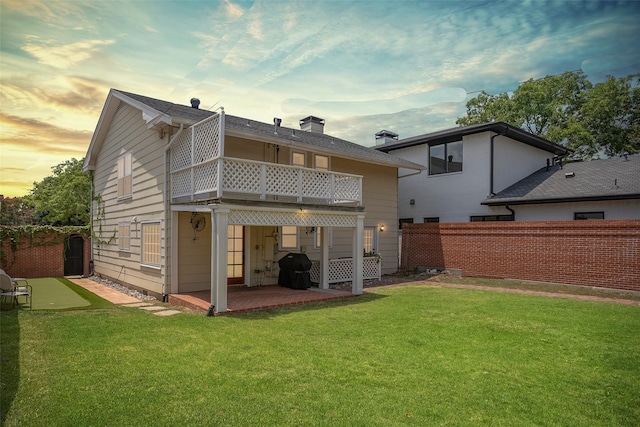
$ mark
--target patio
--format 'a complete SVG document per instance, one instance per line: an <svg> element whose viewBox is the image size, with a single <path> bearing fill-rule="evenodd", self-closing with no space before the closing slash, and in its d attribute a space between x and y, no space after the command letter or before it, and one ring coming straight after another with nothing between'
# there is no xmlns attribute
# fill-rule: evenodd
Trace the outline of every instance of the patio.
<svg viewBox="0 0 640 427"><path fill-rule="evenodd" d="M331 289L320 289L312 287L306 290L292 289L275 285L253 287L241 286L228 286L227 312L216 312L215 315L221 315L259 311L294 305L353 297L357 296L350 292ZM207 312L211 304L210 290L176 294L171 294L168 301L171 305L184 307L198 311Z"/></svg>

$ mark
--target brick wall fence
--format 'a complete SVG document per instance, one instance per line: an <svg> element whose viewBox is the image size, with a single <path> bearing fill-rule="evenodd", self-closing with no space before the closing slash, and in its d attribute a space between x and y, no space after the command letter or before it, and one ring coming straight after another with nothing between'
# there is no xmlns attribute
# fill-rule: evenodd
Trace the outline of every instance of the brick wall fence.
<svg viewBox="0 0 640 427"><path fill-rule="evenodd" d="M640 220L595 220L589 221L492 222L488 223L443 223L403 224L401 268L425 267L461 269L463 276L518 279L640 291Z"/></svg>
<svg viewBox="0 0 640 427"><path fill-rule="evenodd" d="M14 277L36 278L41 277L63 277L65 273L65 239L69 234L63 235L52 232L37 232L33 236L23 235L19 240L16 251L12 249L9 237L2 240L0 248L1 253L0 266L9 276ZM90 272L91 239L86 237L83 241L83 275L88 276ZM74 235L78 233L70 233Z"/></svg>

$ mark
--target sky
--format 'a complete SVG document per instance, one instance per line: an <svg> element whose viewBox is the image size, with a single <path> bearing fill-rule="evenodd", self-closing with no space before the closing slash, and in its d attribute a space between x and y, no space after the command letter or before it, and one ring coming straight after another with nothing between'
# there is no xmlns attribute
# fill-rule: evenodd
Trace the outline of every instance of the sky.
<svg viewBox="0 0 640 427"><path fill-rule="evenodd" d="M456 126L455 119L466 115L466 102L482 90L494 94L513 91L524 81L581 69L595 84L610 75L620 77L640 72L640 1L451 0L447 1L372 0L366 1L327 0L303 1L273 0L238 1L150 0L64 1L0 0L0 193L7 197L26 195L36 182L51 174L52 167L72 158L84 158L110 87L186 105L193 96L201 99L201 109L224 107L226 113L272 124L274 116L282 119L282 126L297 128L299 119L311 115L326 119L324 132L365 146L375 146L375 133L383 129L395 132L401 139Z"/></svg>

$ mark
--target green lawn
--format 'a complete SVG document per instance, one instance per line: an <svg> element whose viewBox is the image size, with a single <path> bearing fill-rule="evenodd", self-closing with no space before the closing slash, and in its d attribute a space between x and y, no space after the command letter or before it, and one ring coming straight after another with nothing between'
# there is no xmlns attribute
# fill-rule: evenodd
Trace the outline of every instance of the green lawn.
<svg viewBox="0 0 640 427"><path fill-rule="evenodd" d="M482 291L421 286L379 288L358 298L267 312L214 318L187 314L161 318L134 308L107 307L78 311L15 310L2 312L2 416L6 426L67 426L71 425L148 426L246 425L283 426L318 425L334 426L453 425L525 426L532 425L582 426L640 425L640 307Z"/></svg>

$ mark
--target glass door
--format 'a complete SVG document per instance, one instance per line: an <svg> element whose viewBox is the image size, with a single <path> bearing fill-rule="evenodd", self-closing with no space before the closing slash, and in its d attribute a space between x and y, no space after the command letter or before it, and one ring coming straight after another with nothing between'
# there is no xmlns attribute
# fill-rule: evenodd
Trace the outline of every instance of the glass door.
<svg viewBox="0 0 640 427"><path fill-rule="evenodd" d="M244 284L244 227L241 225L228 225L228 261L227 268L228 284Z"/></svg>

